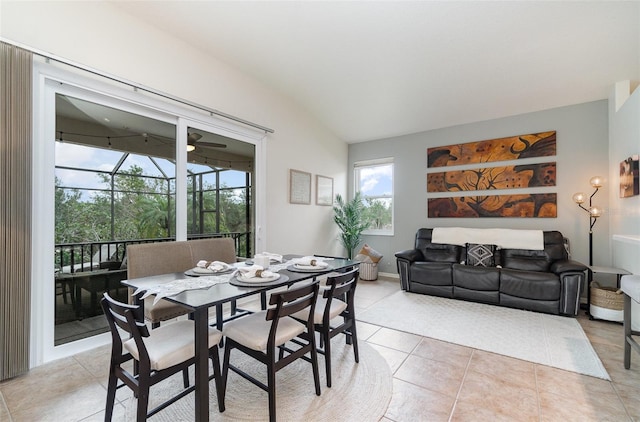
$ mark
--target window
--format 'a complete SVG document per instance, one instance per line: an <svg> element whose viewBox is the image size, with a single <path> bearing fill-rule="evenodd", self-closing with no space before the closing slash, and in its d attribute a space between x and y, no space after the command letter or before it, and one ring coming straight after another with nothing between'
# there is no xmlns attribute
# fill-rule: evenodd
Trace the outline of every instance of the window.
<svg viewBox="0 0 640 422"><path fill-rule="evenodd" d="M41 62L34 63L34 106L33 160L34 164L33 223L33 262L40 263L32 269L31 366L85 351L108 342L108 332L100 334L103 317L89 299L92 291L72 282L56 282L68 272L85 269L122 260L126 240L169 239L185 240L202 234L189 232L192 175L202 173L202 192L208 201L209 188L220 189L221 201L202 211L219 211L226 218L219 224L240 237L236 240L237 250L263 250L267 237L254 238L254 224L264 226L265 214L264 195L253 198L254 189L260 193L265 182L264 133L228 122L213 116L206 118L199 112L150 98L137 92L101 83ZM196 129L200 135L193 151L187 152L190 136ZM61 249L65 247L79 247L68 254ZM250 202L243 206L238 203L246 198Z"/></svg>
<svg viewBox="0 0 640 422"><path fill-rule="evenodd" d="M370 222L369 228L364 234L389 235L393 235L393 158L382 159L359 162L354 163L354 172L355 188L357 192L360 192L365 202L366 210L366 216Z"/></svg>

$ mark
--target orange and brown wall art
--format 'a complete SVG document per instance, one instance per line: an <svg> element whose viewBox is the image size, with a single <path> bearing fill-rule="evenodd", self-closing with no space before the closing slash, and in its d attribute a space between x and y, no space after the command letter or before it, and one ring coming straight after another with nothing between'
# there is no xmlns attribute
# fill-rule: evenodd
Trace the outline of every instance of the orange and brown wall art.
<svg viewBox="0 0 640 422"><path fill-rule="evenodd" d="M556 162L543 162L537 163L527 160L525 164L492 167L452 169L448 171L427 173L427 193L482 191L550 187L556 186ZM428 214L429 218L442 217L532 217L553 218L557 216L557 193L544 193L488 194L484 191L481 195L428 198ZM485 163L554 156L556 152L556 131L547 132L431 148L427 149L428 167L449 167L480 163Z"/></svg>

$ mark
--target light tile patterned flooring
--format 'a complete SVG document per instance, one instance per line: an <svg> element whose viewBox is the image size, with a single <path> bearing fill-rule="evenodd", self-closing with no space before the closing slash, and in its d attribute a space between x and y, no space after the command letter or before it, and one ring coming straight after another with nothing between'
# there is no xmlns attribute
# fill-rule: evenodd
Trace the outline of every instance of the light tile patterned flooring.
<svg viewBox="0 0 640 422"><path fill-rule="evenodd" d="M367 341L386 359L393 372L393 394L384 421L640 421L640 355L632 353L632 367L628 371L623 368L623 337L621 324L588 320L582 311L578 318L611 377L612 382L581 375L407 333L363 323L358 326L360 341ZM103 347L90 352L59 360L31 370L28 374L0 383L0 421L103 421L106 378L109 348ZM381 279L374 282L360 281L357 294L357 304L360 312L400 288L397 281ZM118 403L113 420L124 420L124 406Z"/></svg>

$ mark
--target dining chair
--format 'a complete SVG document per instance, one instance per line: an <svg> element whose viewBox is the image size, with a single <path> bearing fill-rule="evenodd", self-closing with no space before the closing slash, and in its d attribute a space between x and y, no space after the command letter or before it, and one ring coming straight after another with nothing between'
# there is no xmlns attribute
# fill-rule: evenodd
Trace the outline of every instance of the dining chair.
<svg viewBox="0 0 640 422"><path fill-rule="evenodd" d="M276 372L300 358L312 364L316 396L321 394L313 322L311 318L303 323L293 319L289 315L307 308L312 316L318 294L318 283L314 282L301 287L271 294L269 302L270 308L232 321L225 325L223 332L225 338L224 357L222 375L225 393L229 369L248 380L268 393L269 411L269 421L276 422ZM230 363L230 354L233 349L237 349L266 365L267 369L267 385ZM295 339L296 343L290 348L284 345ZM276 354L277 350L286 350L288 355ZM311 357L305 356L308 352Z"/></svg>
<svg viewBox="0 0 640 422"><path fill-rule="evenodd" d="M355 363L359 362L354 301L355 291L359 277L359 267L341 274L335 274L327 278L325 287L322 291L322 295L318 297L315 309L304 309L291 316L304 322L309 319L309 313L313 314L314 329L320 334L320 346L317 351L325 356L327 387L331 387L331 339L341 333L346 334L346 344L353 344ZM331 326L331 321L342 316L342 324Z"/></svg>
<svg viewBox="0 0 640 422"><path fill-rule="evenodd" d="M105 422L112 420L116 390L126 385L132 390L137 400L136 420L140 422L155 414L193 391L195 387L189 385L188 368L195 363L194 322L190 320L182 320L166 324L150 331L144 321L143 309L139 306L118 302L104 292L101 305L109 325L112 338L112 343L105 414ZM148 412L149 392L151 386L179 372L183 374L184 389ZM209 379L214 379L216 384L218 405L220 413L225 410L222 380L219 361L218 344L222 336L221 332L209 326L208 345L214 374ZM137 375L133 374L122 366L130 360L137 364ZM123 330L129 337L124 339L119 330ZM119 386L118 380L122 382Z"/></svg>
<svg viewBox="0 0 640 422"><path fill-rule="evenodd" d="M194 266L191 251L186 241L177 242L163 242L127 245L127 278L131 279L163 274L186 271ZM151 323L153 328L157 328L161 322L174 319L189 312L183 307L163 299L154 304L154 297L147 297L145 301L144 311L145 317Z"/></svg>

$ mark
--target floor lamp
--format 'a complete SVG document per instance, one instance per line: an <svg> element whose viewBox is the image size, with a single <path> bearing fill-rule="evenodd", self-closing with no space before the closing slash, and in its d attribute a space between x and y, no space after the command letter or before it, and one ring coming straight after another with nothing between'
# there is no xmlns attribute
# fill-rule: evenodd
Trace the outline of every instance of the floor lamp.
<svg viewBox="0 0 640 422"><path fill-rule="evenodd" d="M579 207L589 213L590 222L589 229L589 266L593 266L593 228L597 220L602 215L602 208L592 205L592 199L602 185L602 178L598 176L590 178L590 184L595 190L589 197L589 209L582 205L586 199L586 195L581 192L575 193L572 198Z"/></svg>

